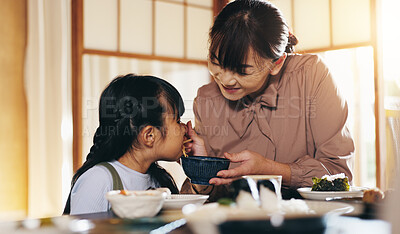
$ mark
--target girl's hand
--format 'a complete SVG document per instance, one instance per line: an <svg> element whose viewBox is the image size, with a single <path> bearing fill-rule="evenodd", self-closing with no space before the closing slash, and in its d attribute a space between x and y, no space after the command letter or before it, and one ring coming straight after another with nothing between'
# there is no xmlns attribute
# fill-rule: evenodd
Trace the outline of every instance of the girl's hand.
<svg viewBox="0 0 400 234"><path fill-rule="evenodd" d="M204 140L201 137L200 138L192 127L192 125L191 121L189 121L186 126L186 134L188 137L188 138L192 139L192 142L189 142L184 145L187 153L191 154L189 155L203 156L207 156L207 152L205 146Z"/></svg>
<svg viewBox="0 0 400 234"><path fill-rule="evenodd" d="M217 176L222 178L214 178L210 179L209 183L214 185L229 184L234 180L241 176L248 175L282 175L284 184L289 183L291 173L290 168L287 164L279 163L265 158L261 155L257 153L247 150L245 150L239 153L224 153L224 156L232 162L241 163L238 167L231 169L218 172Z"/></svg>

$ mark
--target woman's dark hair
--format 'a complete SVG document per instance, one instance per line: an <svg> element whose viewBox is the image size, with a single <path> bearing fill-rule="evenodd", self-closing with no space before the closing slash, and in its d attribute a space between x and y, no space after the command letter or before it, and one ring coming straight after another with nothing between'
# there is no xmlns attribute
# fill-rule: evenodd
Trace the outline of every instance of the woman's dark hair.
<svg viewBox="0 0 400 234"><path fill-rule="evenodd" d="M80 176L89 169L99 163L117 160L127 152L140 146L137 138L140 130L149 125L153 126L159 129L162 135L165 134L163 126L164 122L163 114L172 112L177 120L185 111L182 97L176 89L166 81L153 76L140 76L132 74L116 77L105 89L101 95L99 106L99 126L96 131L93 140L93 145L90 150L83 165L79 168L73 177L71 189ZM173 179L169 173L155 162L150 167L147 172L158 182L161 187L166 187L170 189L172 193L179 193L176 185ZM69 214L70 210L70 197L63 214Z"/></svg>
<svg viewBox="0 0 400 234"><path fill-rule="evenodd" d="M226 5L218 15L215 20L209 34L209 55L210 59L217 59L220 65L224 68L240 73L244 73L245 66L243 67L247 60L249 48L253 48L257 56L266 59L271 59L275 60L282 56L284 52L290 53L294 52L294 47L297 43L297 39L293 34L289 33L289 28L280 10L270 3L266 1L256 0L237 0Z"/></svg>

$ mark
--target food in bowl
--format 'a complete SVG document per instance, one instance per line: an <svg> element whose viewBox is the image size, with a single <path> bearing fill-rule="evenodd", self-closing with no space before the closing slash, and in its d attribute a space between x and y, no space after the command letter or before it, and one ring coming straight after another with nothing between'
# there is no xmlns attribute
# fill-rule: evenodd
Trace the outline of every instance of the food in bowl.
<svg viewBox="0 0 400 234"><path fill-rule="evenodd" d="M349 191L350 186L349 185L348 181L348 177L346 177L344 173L339 173L341 174L331 175L325 175L321 178L314 177L312 178L313 184L311 191Z"/></svg>
<svg viewBox="0 0 400 234"><path fill-rule="evenodd" d="M166 198L167 197L171 195L171 190L170 192L169 188L163 187L159 187L161 188L153 188L146 191L153 190L159 191L165 193ZM129 192L131 191L125 190L118 190L120 191L119 193L126 196L129 196L133 194L137 194L137 191ZM138 192L142 192L144 191L140 191Z"/></svg>
<svg viewBox="0 0 400 234"><path fill-rule="evenodd" d="M217 177L217 173L221 170L226 170L229 168L230 162L228 159L222 158L213 157L199 156L187 156L186 158L184 155L181 159L183 169L185 173L190 180L194 184L209 185L209 180L212 178Z"/></svg>
<svg viewBox="0 0 400 234"><path fill-rule="evenodd" d="M122 218L131 218L148 217L152 217L156 215L161 209L163 205L166 195L166 193L162 191L156 190L138 191L114 190L106 193L106 198L111 204L112 209L116 215Z"/></svg>

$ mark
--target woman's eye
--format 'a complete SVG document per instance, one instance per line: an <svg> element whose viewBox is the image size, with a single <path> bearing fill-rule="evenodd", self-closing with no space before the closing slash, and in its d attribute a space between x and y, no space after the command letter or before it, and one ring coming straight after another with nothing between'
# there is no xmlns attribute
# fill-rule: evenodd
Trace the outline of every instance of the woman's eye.
<svg viewBox="0 0 400 234"><path fill-rule="evenodd" d="M244 76L251 75L245 71L237 71L236 73L241 76Z"/></svg>

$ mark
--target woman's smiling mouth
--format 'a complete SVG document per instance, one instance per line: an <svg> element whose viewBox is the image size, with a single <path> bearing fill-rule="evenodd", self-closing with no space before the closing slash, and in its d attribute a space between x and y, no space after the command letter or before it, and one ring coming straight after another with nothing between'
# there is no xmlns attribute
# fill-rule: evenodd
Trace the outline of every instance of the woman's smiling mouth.
<svg viewBox="0 0 400 234"><path fill-rule="evenodd" d="M223 86L222 86L226 92L230 93L234 93L238 91L240 88L230 88Z"/></svg>

